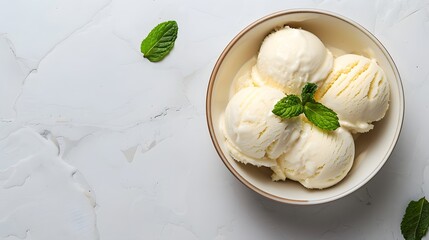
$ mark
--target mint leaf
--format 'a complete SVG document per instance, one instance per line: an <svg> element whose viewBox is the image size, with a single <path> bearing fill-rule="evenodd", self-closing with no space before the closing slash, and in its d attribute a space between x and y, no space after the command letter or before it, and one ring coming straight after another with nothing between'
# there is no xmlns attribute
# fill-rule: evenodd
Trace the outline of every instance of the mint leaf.
<svg viewBox="0 0 429 240"><path fill-rule="evenodd" d="M303 112L303 106L301 101L299 97L295 95L287 95L287 96L283 98L276 103L272 112L276 115L282 118L290 118L295 117L299 115Z"/></svg>
<svg viewBox="0 0 429 240"><path fill-rule="evenodd" d="M422 239L422 237L426 235L429 225L429 203L424 197L417 201L411 201L407 207L403 218L401 224L401 232L406 240L418 240Z"/></svg>
<svg viewBox="0 0 429 240"><path fill-rule="evenodd" d="M301 94L301 96L303 104L304 105L308 102L315 102L314 97L315 92L318 86L314 83L307 83L303 88Z"/></svg>
<svg viewBox="0 0 429 240"><path fill-rule="evenodd" d="M334 111L320 103L316 102L314 99L314 95L317 89L317 85L313 83L307 83L303 88L301 94L301 99L295 95L288 95L280 100L276 103L272 112L276 115L282 118L290 118L298 116L302 113L304 113L308 120L314 124L318 127L324 130L334 130L340 127L339 120L336 113Z"/></svg>
<svg viewBox="0 0 429 240"><path fill-rule="evenodd" d="M339 121L336 113L332 110L323 105L323 104L315 102L307 102L304 107L304 113L308 120L310 121L318 127L324 130L334 130L340 127Z"/></svg>
<svg viewBox="0 0 429 240"><path fill-rule="evenodd" d="M141 46L141 51L146 59L152 62L158 62L165 58L170 52L173 49L176 38L177 38L178 28L176 21L167 21L157 25L155 28L153 28L146 38L142 41Z"/></svg>

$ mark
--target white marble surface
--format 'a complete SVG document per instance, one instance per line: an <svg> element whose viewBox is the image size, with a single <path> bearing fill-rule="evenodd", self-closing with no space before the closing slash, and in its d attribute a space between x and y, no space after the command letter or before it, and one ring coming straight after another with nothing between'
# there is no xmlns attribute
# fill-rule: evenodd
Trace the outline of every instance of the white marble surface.
<svg viewBox="0 0 429 240"><path fill-rule="evenodd" d="M54 0L48 1L0 0L0 239L10 240L23 239L41 240L74 239L130 240L143 239L401 239L400 222L407 203L424 195L429 196L429 150L425 137L429 135L428 119L429 63L426 58L429 54L429 2L396 0L356 1L325 0L303 1L252 1L94 0ZM393 57L401 74L406 96L406 115L402 133L397 146L387 163L371 181L353 194L334 202L313 206L295 206L278 203L253 193L233 177L217 156L208 134L205 117L205 93L211 71L218 56L229 41L245 26L266 14L292 8L317 8L336 12L360 23L381 40ZM179 35L174 49L164 61L154 64L141 57L139 43L158 22L175 19L179 25Z"/></svg>

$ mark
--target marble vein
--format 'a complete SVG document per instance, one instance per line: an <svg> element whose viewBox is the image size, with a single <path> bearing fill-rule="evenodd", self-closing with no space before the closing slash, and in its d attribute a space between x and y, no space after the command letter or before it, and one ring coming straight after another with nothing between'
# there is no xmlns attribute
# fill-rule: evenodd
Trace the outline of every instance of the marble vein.
<svg viewBox="0 0 429 240"><path fill-rule="evenodd" d="M401 22L412 16L417 13L421 11L422 9L423 11L423 8L419 8L407 14L398 21L399 22Z"/></svg>
<svg viewBox="0 0 429 240"><path fill-rule="evenodd" d="M13 109L15 112L15 117L17 113L17 108L16 106L19 100L23 93L23 89L25 84L30 76L36 73L40 65L46 57L48 57L59 46L80 31L81 31L91 25L96 20L98 16L112 4L113 0L111 0L94 13L92 17L86 22L77 28L72 31L66 36L61 40L52 46L38 61L35 66L30 69L29 70L26 74L25 78L22 81L22 86L20 91L17 96L13 105ZM13 45L11 41L7 38L10 44L10 48L13 53L17 59L18 61L18 58L13 47Z"/></svg>
<svg viewBox="0 0 429 240"><path fill-rule="evenodd" d="M122 41L132 52L134 52L140 56L142 56L142 54L140 51L136 50L140 48L135 48L137 47L133 45L130 40L125 38L121 36L113 30L112 33L115 37ZM136 62L130 63L128 64L133 64L138 62L136 61ZM142 60L138 61L139 62L143 61Z"/></svg>
<svg viewBox="0 0 429 240"><path fill-rule="evenodd" d="M0 179L3 183L3 187L0 191L1 201L7 204L0 205L0 237L13 236L24 239L31 232L35 239L54 239L61 235L63 239L75 239L90 240L99 239L96 225L95 200L86 186L81 184L76 177L77 169L65 163L58 155L58 149L54 143L28 128L24 128L12 133L7 139L0 141L0 146L3 161L6 158L14 158L18 153L27 157L17 158L17 162L0 173ZM57 222L56 228L46 231L46 226L50 226ZM50 133L45 133L46 137Z"/></svg>
<svg viewBox="0 0 429 240"><path fill-rule="evenodd" d="M52 53L59 46L66 41L79 32L85 29L95 22L97 20L97 16L98 16L112 4L113 0L111 0L108 2L93 14L93 16L86 22L72 31L61 40L55 44L42 56L38 62L36 69L36 71L38 67L44 59Z"/></svg>

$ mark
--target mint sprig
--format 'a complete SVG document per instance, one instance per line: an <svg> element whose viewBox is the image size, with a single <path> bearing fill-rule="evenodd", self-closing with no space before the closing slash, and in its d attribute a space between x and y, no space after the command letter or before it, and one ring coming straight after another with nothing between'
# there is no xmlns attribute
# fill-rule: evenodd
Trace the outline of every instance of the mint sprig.
<svg viewBox="0 0 429 240"><path fill-rule="evenodd" d="M406 209L404 216L401 223L401 232L405 239L406 240L418 240L422 239L422 237L426 235L429 225L429 202L423 197L417 201L411 201Z"/></svg>
<svg viewBox="0 0 429 240"><path fill-rule="evenodd" d="M314 96L315 92L317 89L317 85L313 83L307 83L303 88L301 94L301 100L298 96L291 94L287 95L276 103L272 112L283 119L290 118L298 116L302 113L304 113L308 120L318 127L324 130L334 130L340 127L339 120L336 113L331 109L327 107L322 104L315 101Z"/></svg>
<svg viewBox="0 0 429 240"><path fill-rule="evenodd" d="M167 21L157 25L155 28L153 28L146 38L142 41L141 46L141 51L143 54L143 56L152 62L158 62L165 58L170 52L173 49L176 38L177 38L178 28L176 21Z"/></svg>

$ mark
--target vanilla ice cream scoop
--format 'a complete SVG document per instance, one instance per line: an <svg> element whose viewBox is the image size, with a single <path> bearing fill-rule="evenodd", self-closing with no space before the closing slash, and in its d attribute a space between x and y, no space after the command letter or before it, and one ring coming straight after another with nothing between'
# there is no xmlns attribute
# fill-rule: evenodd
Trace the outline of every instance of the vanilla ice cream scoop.
<svg viewBox="0 0 429 240"><path fill-rule="evenodd" d="M320 86L323 81L332 69L333 63L333 57L330 51L324 45L318 37L306 30L285 27L272 33L266 37L261 46L257 59L257 63L253 68L251 74L254 87L268 85L282 90L290 94L299 94L303 86L308 82L316 83Z"/></svg>
<svg viewBox="0 0 429 240"><path fill-rule="evenodd" d="M316 99L328 107L334 110L338 115L341 125L353 132L367 132L373 128L372 122L377 121L383 118L389 106L390 89L389 84L383 71L374 59L370 59L359 55L350 54L346 54L335 59L333 71L328 77L324 84L316 94Z"/></svg>
<svg viewBox="0 0 429 240"><path fill-rule="evenodd" d="M253 165L270 167L276 165L276 159L285 152L288 148L298 137L301 122L297 119L282 120L271 112L274 106L285 94L279 90L268 87L249 87L241 90L232 97L227 106L223 118L223 122L221 119L221 128L226 139L226 145L231 156L236 160L243 163L249 163Z"/></svg>
<svg viewBox="0 0 429 240"><path fill-rule="evenodd" d="M284 154L277 160L278 164L272 168L273 171L272 180L284 180L288 178L292 180L299 181L304 187L312 189L323 189L335 185L345 177L351 168L353 163L355 151L354 141L352 136L347 130L340 128L334 131L324 131L309 123L303 121L302 129L300 137L294 145Z"/></svg>

